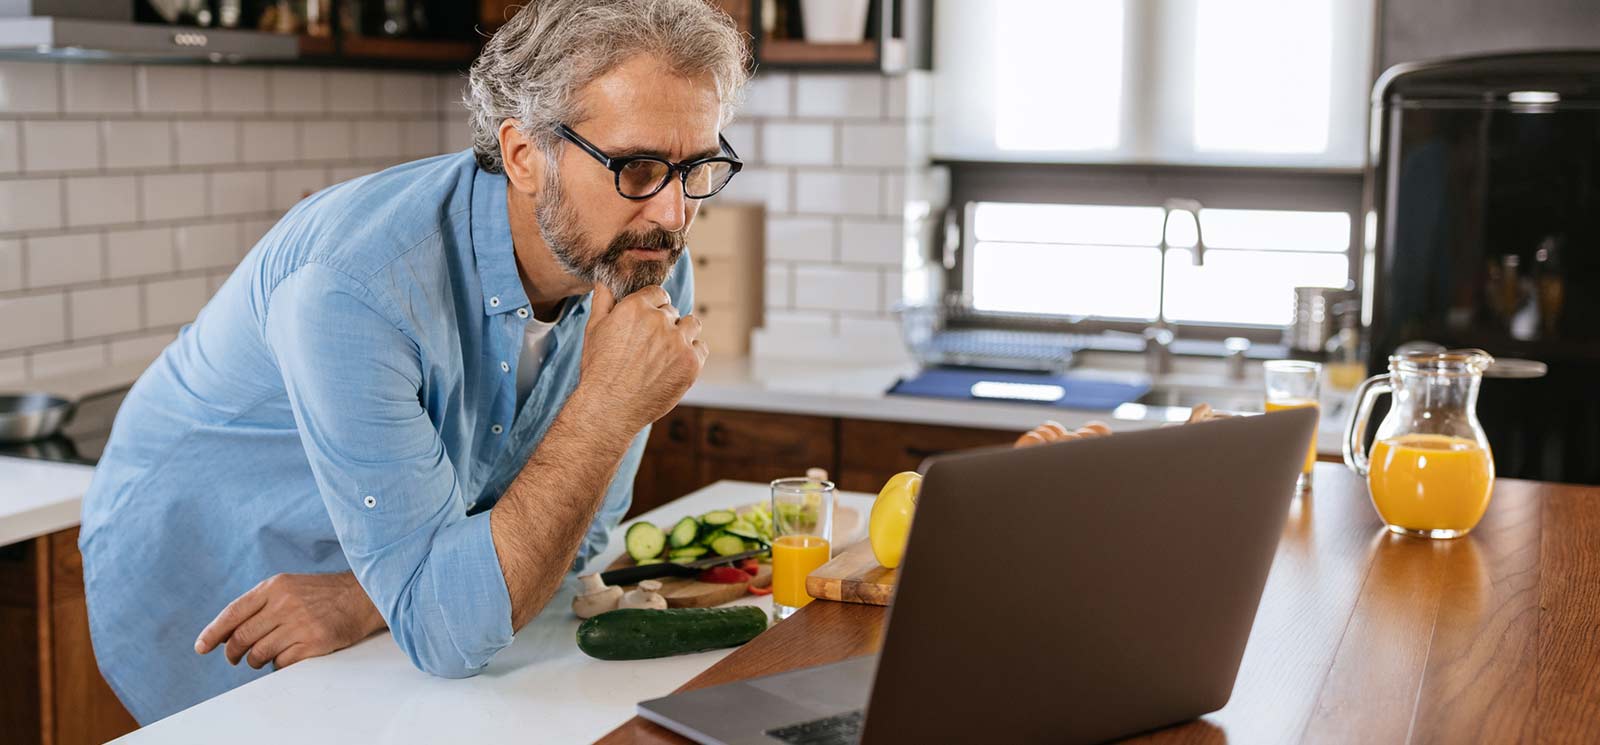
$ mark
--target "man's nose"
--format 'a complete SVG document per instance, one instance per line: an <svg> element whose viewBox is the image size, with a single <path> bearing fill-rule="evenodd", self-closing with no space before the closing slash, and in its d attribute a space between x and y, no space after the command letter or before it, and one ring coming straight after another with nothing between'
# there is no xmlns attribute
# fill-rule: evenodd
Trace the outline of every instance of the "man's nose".
<svg viewBox="0 0 1600 745"><path fill-rule="evenodd" d="M678 232L684 229L687 222L687 201L680 181L675 178L647 201L646 218L668 232Z"/></svg>

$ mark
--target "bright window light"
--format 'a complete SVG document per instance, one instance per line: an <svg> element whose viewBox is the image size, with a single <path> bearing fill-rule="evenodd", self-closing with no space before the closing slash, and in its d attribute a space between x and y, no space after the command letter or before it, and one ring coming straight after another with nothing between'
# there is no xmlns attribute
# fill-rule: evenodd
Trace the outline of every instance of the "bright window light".
<svg viewBox="0 0 1600 745"><path fill-rule="evenodd" d="M1314 211L1215 209L1201 210L1206 247L1275 250L1279 251L1348 252L1350 244L1351 219L1349 213L1333 211Z"/></svg>
<svg viewBox="0 0 1600 745"><path fill-rule="evenodd" d="M1291 322L1295 286L1344 287L1348 279L1349 265L1345 254L1319 253L1274 253L1250 251L1210 250L1205 253L1205 266L1193 267L1189 250L1169 250L1167 257L1166 315L1170 320L1226 324L1286 325Z"/></svg>
<svg viewBox="0 0 1600 745"><path fill-rule="evenodd" d="M997 4L994 43L996 54L995 79L995 146L1001 150L1085 151L1114 149L1119 144L1123 80L1124 0L1094 0L1090 2L1064 2L1060 0L1008 0Z"/></svg>
<svg viewBox="0 0 1600 745"><path fill-rule="evenodd" d="M981 202L976 205L974 217L974 234L977 240L1092 245L1153 246L1159 243L1162 225L1162 210L1156 207L1009 203Z"/></svg>
<svg viewBox="0 0 1600 745"><path fill-rule="evenodd" d="M1158 303L1159 252L1153 248L979 242L974 246L971 288L974 308L987 311L1147 319L1155 319Z"/></svg>
<svg viewBox="0 0 1600 745"><path fill-rule="evenodd" d="M1333 0L1200 0L1196 21L1194 101L1194 143L1196 150L1298 154L1323 152L1328 148L1333 54Z"/></svg>

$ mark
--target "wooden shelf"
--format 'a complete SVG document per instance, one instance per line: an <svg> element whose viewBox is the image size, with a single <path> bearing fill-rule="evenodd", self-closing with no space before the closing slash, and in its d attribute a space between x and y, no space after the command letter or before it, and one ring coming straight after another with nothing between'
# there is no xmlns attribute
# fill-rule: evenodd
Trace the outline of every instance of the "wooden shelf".
<svg viewBox="0 0 1600 745"><path fill-rule="evenodd" d="M333 36L314 36L302 34L298 36L298 49L301 57L328 57L336 54L336 45Z"/></svg>
<svg viewBox="0 0 1600 745"><path fill-rule="evenodd" d="M470 41L398 39L352 36L341 39L340 55L347 58L356 58L368 60L389 60L432 63L459 64L464 65L471 62L479 50L478 44Z"/></svg>
<svg viewBox="0 0 1600 745"><path fill-rule="evenodd" d="M872 41L838 44L817 44L797 40L769 38L763 41L759 54L761 64L775 65L875 67L879 61L878 45Z"/></svg>

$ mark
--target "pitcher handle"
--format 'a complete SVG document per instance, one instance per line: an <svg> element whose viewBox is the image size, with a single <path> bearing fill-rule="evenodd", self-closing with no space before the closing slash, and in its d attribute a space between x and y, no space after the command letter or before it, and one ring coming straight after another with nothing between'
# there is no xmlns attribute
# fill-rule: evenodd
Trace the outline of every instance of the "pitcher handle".
<svg viewBox="0 0 1600 745"><path fill-rule="evenodd" d="M1346 430L1343 445L1343 458L1346 465L1362 477L1367 477L1369 469L1369 461L1366 434L1375 402L1380 395L1392 393L1391 375L1386 373L1372 377L1364 381L1355 392L1357 406L1351 409L1346 425Z"/></svg>

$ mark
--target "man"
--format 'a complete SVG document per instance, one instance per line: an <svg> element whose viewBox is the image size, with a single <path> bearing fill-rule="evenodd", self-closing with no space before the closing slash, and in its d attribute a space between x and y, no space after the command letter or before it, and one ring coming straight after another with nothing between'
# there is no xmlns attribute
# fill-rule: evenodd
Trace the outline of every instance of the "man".
<svg viewBox="0 0 1600 745"><path fill-rule="evenodd" d="M671 409L695 380L708 353L690 309L692 286L683 238L701 199L721 188L740 166L721 136L747 75L742 41L727 19L702 0L541 0L516 15L489 43L469 75L474 151L410 163L324 190L297 205L262 239L197 318L136 383L124 404L85 503L81 542L92 633L102 672L139 722L151 722L277 668L345 647L384 627L419 668L445 677L473 676L546 605L570 570L598 552L626 509L649 424Z"/></svg>

